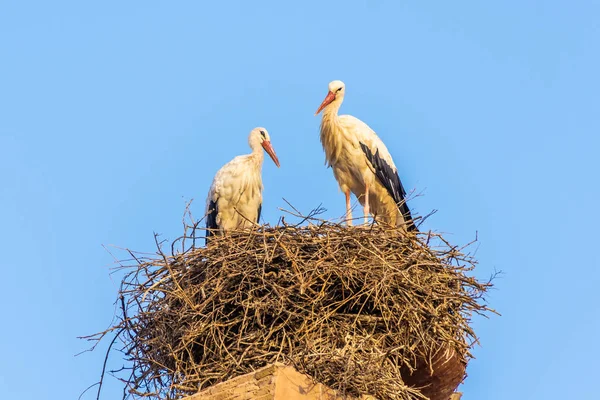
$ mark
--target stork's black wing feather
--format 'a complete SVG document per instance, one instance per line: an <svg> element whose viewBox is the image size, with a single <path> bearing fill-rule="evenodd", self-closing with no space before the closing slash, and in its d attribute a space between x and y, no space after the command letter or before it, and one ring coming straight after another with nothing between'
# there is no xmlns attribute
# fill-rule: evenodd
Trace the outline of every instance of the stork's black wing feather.
<svg viewBox="0 0 600 400"><path fill-rule="evenodd" d="M417 230L412 218L410 210L406 203L406 193L398 174L384 159L379 156L379 149L373 154L370 148L361 142L359 143L367 159L371 164L380 183L384 186L399 208L407 224L407 229L410 231L415 231Z"/></svg>
<svg viewBox="0 0 600 400"><path fill-rule="evenodd" d="M257 218L256 222L259 224L260 224L260 220L262 208L262 202L260 205L259 203Z"/></svg>
<svg viewBox="0 0 600 400"><path fill-rule="evenodd" d="M206 226L207 230L206 234L205 245L209 244L208 243L209 237L215 234L215 232L218 228L217 222L216 220L218 212L218 206L216 201L211 200L209 204L206 219Z"/></svg>

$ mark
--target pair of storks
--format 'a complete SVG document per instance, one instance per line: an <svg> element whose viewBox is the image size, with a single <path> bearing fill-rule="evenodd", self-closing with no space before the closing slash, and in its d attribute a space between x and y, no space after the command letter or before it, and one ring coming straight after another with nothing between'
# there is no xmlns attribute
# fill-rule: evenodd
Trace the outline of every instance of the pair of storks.
<svg viewBox="0 0 600 400"><path fill-rule="evenodd" d="M334 175L346 199L346 223L352 226L351 193L356 196L363 207L365 223L367 223L369 214L373 215L376 221L401 228L407 231L416 230L411 214L405 199L406 193L399 178L397 169L386 146L369 126L360 120L350 115L338 115L338 111L343 101L345 93L345 84L338 80L329 83L329 92L315 114L323 113L320 131L320 139L324 149L328 165L332 167ZM215 176L207 198L206 213L207 238L213 234L251 226L259 222L262 205L262 180L261 173L264 156L262 149L266 151L279 168L280 164L273 148L267 130L263 128L255 128L250 133L248 141L253 153L236 157L220 169Z"/></svg>

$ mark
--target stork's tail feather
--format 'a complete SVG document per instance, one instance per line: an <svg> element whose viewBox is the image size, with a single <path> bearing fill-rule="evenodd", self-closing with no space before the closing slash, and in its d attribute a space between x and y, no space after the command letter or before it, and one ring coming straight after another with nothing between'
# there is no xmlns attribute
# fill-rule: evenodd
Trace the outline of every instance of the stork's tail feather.
<svg viewBox="0 0 600 400"><path fill-rule="evenodd" d="M410 214L410 210L406 206L406 211L402 211L403 214L406 222L407 222L407 230L410 232L418 232L418 230Z"/></svg>
<svg viewBox="0 0 600 400"><path fill-rule="evenodd" d="M211 200L209 204L207 209L206 222L206 229L205 246L207 246L209 241L209 237L213 236L218 228L217 220L218 209L217 202Z"/></svg>
<svg viewBox="0 0 600 400"><path fill-rule="evenodd" d="M417 231L417 229L412 218L411 212L406 203L406 193L401 182L398 174L384 159L379 156L379 149L373 154L370 148L360 141L360 145L367 159L371 164L374 170L376 176L379 181L385 188L397 205L403 217L406 224L407 230L412 232Z"/></svg>

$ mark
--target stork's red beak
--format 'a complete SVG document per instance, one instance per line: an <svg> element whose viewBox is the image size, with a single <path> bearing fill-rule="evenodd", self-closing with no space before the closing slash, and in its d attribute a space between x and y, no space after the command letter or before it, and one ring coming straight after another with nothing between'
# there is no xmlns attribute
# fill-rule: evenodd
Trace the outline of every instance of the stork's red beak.
<svg viewBox="0 0 600 400"><path fill-rule="evenodd" d="M333 101L335 100L335 94L330 91L327 95L322 103L318 109L315 114L315 116L319 114L323 109Z"/></svg>
<svg viewBox="0 0 600 400"><path fill-rule="evenodd" d="M262 146L263 148L269 155L277 167L280 167L280 164L275 152L270 142L266 140L262 142Z"/></svg>

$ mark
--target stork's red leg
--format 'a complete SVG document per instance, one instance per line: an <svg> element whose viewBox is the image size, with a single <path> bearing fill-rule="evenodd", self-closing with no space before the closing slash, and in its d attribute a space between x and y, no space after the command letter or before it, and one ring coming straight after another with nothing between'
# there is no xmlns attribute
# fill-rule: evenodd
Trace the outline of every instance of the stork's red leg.
<svg viewBox="0 0 600 400"><path fill-rule="evenodd" d="M346 202L346 222L348 226L352 226L352 213L351 206L350 191L349 189L345 192Z"/></svg>
<svg viewBox="0 0 600 400"><path fill-rule="evenodd" d="M364 206L364 221L365 225L368 224L368 218L370 213L369 198L369 187L366 183L365 186L365 192L364 197L365 195Z"/></svg>

